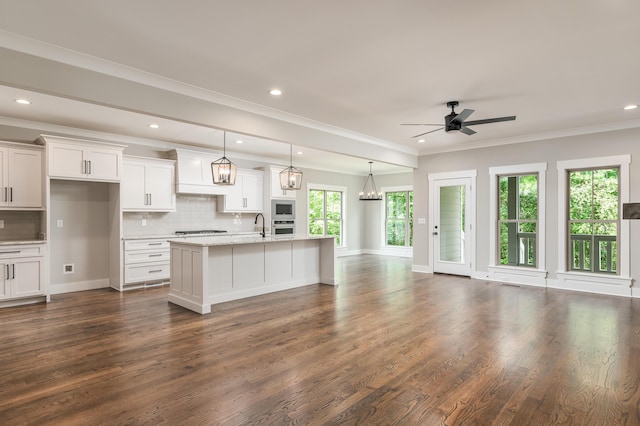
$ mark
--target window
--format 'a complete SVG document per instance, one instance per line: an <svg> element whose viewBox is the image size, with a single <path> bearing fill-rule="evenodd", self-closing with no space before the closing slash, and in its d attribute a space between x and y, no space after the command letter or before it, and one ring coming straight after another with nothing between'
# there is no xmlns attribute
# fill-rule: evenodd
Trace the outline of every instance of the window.
<svg viewBox="0 0 640 426"><path fill-rule="evenodd" d="M390 192L385 192L385 241L387 246L392 246L411 247L413 242L413 191L394 191Z"/></svg>
<svg viewBox="0 0 640 426"><path fill-rule="evenodd" d="M545 224L546 208L545 191L547 163L533 163L527 164L490 167L490 221L489 225L490 241L490 258L489 271L492 279L536 285L546 286L546 269Z"/></svg>
<svg viewBox="0 0 640 426"><path fill-rule="evenodd" d="M558 229L558 268L556 286L560 288L626 296L630 295L633 281L630 277L629 236L630 232L629 221L620 220L620 205L629 202L629 172L631 160L630 154L604 157L558 161L558 208L559 212Z"/></svg>
<svg viewBox="0 0 640 426"><path fill-rule="evenodd" d="M568 184L568 236L569 250L568 269L576 271L617 274L618 270L617 266L619 233L619 168L615 167L580 170L568 170L567 174Z"/></svg>
<svg viewBox="0 0 640 426"><path fill-rule="evenodd" d="M537 267L538 196L538 174L526 174L524 175L510 175L498 177L499 218L498 223L499 236L498 240L499 264L504 265Z"/></svg>
<svg viewBox="0 0 640 426"><path fill-rule="evenodd" d="M320 235L335 236L337 246L342 246L344 243L343 235L344 219L343 197L344 191L340 190L326 189L318 189L310 188L308 191L308 229L309 235Z"/></svg>

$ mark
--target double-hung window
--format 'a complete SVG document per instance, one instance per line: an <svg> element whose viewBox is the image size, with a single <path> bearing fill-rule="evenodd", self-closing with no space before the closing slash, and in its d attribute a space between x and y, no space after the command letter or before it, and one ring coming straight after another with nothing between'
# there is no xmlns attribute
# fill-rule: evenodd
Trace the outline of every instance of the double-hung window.
<svg viewBox="0 0 640 426"><path fill-rule="evenodd" d="M578 170L571 170L567 171L568 187L568 236L569 250L568 269L575 271L618 274L617 264L619 233L619 167L607 167L594 169Z"/></svg>
<svg viewBox="0 0 640 426"><path fill-rule="evenodd" d="M336 246L344 246L344 201L346 188L336 187L317 187L309 186L308 193L308 235L336 236Z"/></svg>
<svg viewBox="0 0 640 426"><path fill-rule="evenodd" d="M537 174L511 175L503 175L498 177L499 193L499 215L498 224L499 234L498 245L500 265L523 266L537 267L537 255L538 203L538 178Z"/></svg>
<svg viewBox="0 0 640 426"><path fill-rule="evenodd" d="M413 191L409 190L393 190L385 192L385 196L384 200L385 206L385 243L387 246L400 247L411 247L413 244Z"/></svg>

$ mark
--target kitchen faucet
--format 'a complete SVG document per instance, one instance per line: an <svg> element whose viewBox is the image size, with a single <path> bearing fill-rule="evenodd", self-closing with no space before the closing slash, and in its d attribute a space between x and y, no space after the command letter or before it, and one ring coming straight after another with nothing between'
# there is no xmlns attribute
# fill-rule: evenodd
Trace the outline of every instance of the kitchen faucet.
<svg viewBox="0 0 640 426"><path fill-rule="evenodd" d="M262 216L262 230L260 234L263 237L261 238L265 238L265 219L262 213L258 213L255 218L254 224L257 224L259 215L261 218Z"/></svg>

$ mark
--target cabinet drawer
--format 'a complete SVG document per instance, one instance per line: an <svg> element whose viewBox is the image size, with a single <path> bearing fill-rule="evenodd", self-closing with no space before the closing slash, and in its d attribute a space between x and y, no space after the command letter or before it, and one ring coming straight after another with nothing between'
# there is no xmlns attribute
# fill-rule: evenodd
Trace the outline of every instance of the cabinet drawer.
<svg viewBox="0 0 640 426"><path fill-rule="evenodd" d="M159 264L129 265L125 265L125 283L152 281L166 279L170 277L170 263L161 263Z"/></svg>
<svg viewBox="0 0 640 426"><path fill-rule="evenodd" d="M145 240L128 240L124 241L124 250L136 250L157 249L161 249L163 248L168 249L170 246L169 242L165 240L155 239L149 239Z"/></svg>
<svg viewBox="0 0 640 426"><path fill-rule="evenodd" d="M159 262L163 261L166 262L170 260L170 253L169 249L164 249L160 250L138 250L130 251L132 250L125 251L125 258L124 260L125 264L141 263L148 262Z"/></svg>
<svg viewBox="0 0 640 426"><path fill-rule="evenodd" d="M42 256L44 247L43 245L19 245L15 246L0 246L0 258L32 257L33 256Z"/></svg>

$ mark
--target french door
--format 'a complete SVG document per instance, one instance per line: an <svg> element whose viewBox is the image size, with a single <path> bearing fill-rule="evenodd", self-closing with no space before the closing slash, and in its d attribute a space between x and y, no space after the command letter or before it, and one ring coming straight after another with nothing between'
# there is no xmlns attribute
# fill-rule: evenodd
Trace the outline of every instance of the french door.
<svg viewBox="0 0 640 426"><path fill-rule="evenodd" d="M475 197L472 197L472 192L474 176L450 177L442 176L434 178L430 175L431 186L430 205L431 218L430 223L430 236L433 271L437 273L443 273L467 276L471 276L474 256L473 249L475 217L473 215Z"/></svg>

